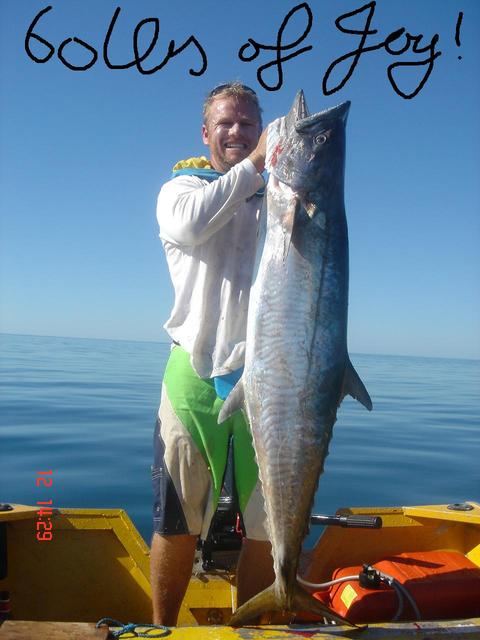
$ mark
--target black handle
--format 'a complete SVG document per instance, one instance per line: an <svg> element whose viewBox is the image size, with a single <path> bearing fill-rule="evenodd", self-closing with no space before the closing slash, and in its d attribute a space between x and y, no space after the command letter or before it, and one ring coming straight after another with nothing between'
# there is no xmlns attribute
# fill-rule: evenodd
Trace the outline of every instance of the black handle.
<svg viewBox="0 0 480 640"><path fill-rule="evenodd" d="M382 527L382 520L380 516L358 515L324 516L325 515L312 515L310 519L311 524L318 525L329 525L353 528L365 528L378 529Z"/></svg>

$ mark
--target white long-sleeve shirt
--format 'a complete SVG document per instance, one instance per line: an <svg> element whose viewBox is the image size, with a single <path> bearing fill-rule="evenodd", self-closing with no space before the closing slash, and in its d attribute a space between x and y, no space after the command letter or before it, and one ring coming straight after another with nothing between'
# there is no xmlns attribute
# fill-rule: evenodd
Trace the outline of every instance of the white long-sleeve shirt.
<svg viewBox="0 0 480 640"><path fill-rule="evenodd" d="M244 362L246 326L249 295L255 256L258 219L262 199L254 194L265 183L250 159L245 159L212 183L197 176L180 175L165 183L159 193L157 204L157 219L175 294L174 308L164 327L172 339L179 343L191 355L191 364L201 377L208 378L229 373L242 366Z"/></svg>

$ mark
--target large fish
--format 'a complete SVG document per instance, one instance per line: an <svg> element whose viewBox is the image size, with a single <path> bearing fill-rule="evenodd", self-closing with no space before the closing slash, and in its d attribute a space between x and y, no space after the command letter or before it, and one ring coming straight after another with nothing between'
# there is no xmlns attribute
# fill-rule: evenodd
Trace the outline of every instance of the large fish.
<svg viewBox="0 0 480 640"><path fill-rule="evenodd" d="M344 199L345 127L350 102L308 116L303 91L299 91L288 115L270 124L267 159L270 173L265 196L266 229L256 276L251 292L247 332L244 375L226 400L219 422L241 407L245 409L251 428L264 496L276 579L270 587L251 599L236 611L231 622L236 627L267 611L312 611L340 622L346 622L316 600L299 585L296 578L302 542L306 534L319 477L323 470L338 406L346 394L352 395L370 410L372 405L369 395L350 361L347 350L348 244Z"/></svg>

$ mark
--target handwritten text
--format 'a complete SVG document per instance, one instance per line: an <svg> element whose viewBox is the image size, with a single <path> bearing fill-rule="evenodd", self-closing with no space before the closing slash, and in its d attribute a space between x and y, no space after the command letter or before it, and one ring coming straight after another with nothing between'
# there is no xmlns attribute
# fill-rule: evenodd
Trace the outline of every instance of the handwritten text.
<svg viewBox="0 0 480 640"><path fill-rule="evenodd" d="M435 61L442 53L438 48L440 37L438 33L426 37L421 33L412 32L402 25L372 42L372 36L377 36L379 32L373 25L377 2L372 0L362 6L341 15L335 19L335 27L346 36L359 38L354 47L333 61L326 70L322 79L322 90L324 95L330 95L342 89L351 78L362 57L379 50L398 59L387 65L386 72L389 83L397 95L405 99L412 99L423 89L434 69ZM270 59L262 60L256 71L258 84L268 91L277 91L284 85L284 64L314 49L314 44L305 42L311 35L314 16L308 2L302 2L289 10L283 19L271 44L250 37L236 50L238 58L244 63L252 63L264 55L274 54ZM206 50L193 34L178 45L174 39L170 39L159 63L147 66L146 62L154 52L159 38L160 20L156 17L145 18L136 25L133 32L133 57L126 60L113 60L110 46L122 8L117 7L106 30L102 48L103 62L109 70L125 70L133 67L143 75L152 75L166 67L171 60L189 49L198 59L198 64L188 70L190 75L198 77L206 72L208 65ZM25 51L31 60L39 64L48 63L56 52L58 60L71 71L88 71L98 62L100 47L95 47L76 36L63 39L57 47L39 34L40 22L53 8L50 4L38 12L28 28L25 38ZM398 73L400 69L416 70L413 88L406 88ZM74 46L78 48L88 57L81 63L72 61L72 52L68 49ZM292 20L300 26L298 34L290 41L286 41L285 33L288 26L292 31ZM455 44L460 47L460 30L464 12L459 12L455 30ZM32 49L33 41L47 49L41 56ZM334 72L343 76L337 81L332 80ZM415 58L403 59L404 54L410 54ZM267 71L275 75L269 79L265 76ZM407 82L412 85L412 72ZM150 36L140 35L149 30ZM140 41L147 45L141 49Z"/></svg>

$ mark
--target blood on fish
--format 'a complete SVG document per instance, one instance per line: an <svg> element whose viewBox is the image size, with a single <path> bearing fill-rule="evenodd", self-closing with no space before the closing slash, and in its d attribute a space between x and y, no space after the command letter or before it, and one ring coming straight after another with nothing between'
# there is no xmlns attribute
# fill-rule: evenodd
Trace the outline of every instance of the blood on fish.
<svg viewBox="0 0 480 640"><path fill-rule="evenodd" d="M270 162L272 166L276 166L276 165L278 161L278 155L283 151L283 147L281 143L282 142L278 142L273 151L271 157Z"/></svg>

